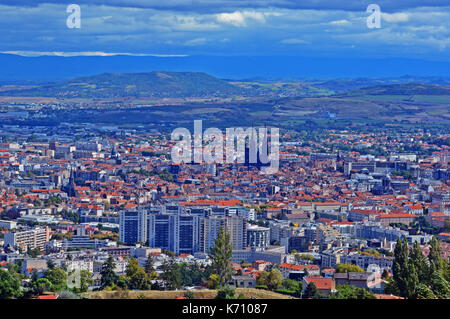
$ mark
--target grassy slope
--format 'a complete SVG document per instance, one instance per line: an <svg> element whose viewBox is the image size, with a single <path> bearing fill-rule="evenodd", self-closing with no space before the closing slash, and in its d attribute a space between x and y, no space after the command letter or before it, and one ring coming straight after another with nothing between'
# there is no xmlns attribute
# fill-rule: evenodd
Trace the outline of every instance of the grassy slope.
<svg viewBox="0 0 450 319"><path fill-rule="evenodd" d="M157 291L148 290L144 291L100 291L84 293L83 296L89 299L161 299L175 299L183 296L185 291ZM295 298L269 291L259 289L239 288L236 291L236 295L243 293L247 298L264 299L295 299ZM214 299L217 294L217 290L192 290L194 293L195 299Z"/></svg>

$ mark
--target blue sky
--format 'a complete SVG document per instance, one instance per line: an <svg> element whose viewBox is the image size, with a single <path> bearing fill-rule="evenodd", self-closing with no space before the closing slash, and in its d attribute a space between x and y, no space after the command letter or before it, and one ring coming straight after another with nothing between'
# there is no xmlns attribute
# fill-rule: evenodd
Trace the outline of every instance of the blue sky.
<svg viewBox="0 0 450 319"><path fill-rule="evenodd" d="M116 0L0 0L0 51L25 55L102 55L114 53L122 53L142 55L250 55L287 55L300 56L380 58L397 57L447 61L450 57L450 2L435 0L405 0L377 1L349 0L343 1L297 0L190 0L132 0L128 1ZM68 29L66 25L66 6L72 2L81 6L81 29ZM366 23L367 16L366 9L371 2L381 6L382 16L380 29L368 29Z"/></svg>

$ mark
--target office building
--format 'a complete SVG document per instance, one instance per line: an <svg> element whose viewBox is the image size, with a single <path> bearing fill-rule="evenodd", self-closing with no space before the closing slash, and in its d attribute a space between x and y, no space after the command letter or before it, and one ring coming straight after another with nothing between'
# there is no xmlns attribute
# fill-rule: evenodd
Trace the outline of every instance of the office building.
<svg viewBox="0 0 450 319"><path fill-rule="evenodd" d="M147 240L147 212L141 211L125 211L120 213L119 224L119 241L128 244L135 244L139 242L145 243Z"/></svg>
<svg viewBox="0 0 450 319"><path fill-rule="evenodd" d="M247 246L250 247L266 248L270 243L270 228L256 226L252 225L247 228Z"/></svg>

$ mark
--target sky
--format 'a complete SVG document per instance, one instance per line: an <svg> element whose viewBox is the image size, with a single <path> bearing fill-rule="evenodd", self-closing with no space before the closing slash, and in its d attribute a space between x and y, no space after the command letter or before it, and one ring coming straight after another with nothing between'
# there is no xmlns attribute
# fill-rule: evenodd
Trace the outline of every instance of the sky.
<svg viewBox="0 0 450 319"><path fill-rule="evenodd" d="M407 58L442 61L450 61L450 0L344 0L296 0L135 0L0 0L0 52L29 56L49 55L64 56L105 56L118 54L171 57L197 55L220 56L297 56L313 57ZM68 4L78 4L81 9L81 28L67 28L66 21L69 15L66 11ZM368 29L366 21L370 13L366 12L367 6L372 3L379 5L381 12L381 28Z"/></svg>

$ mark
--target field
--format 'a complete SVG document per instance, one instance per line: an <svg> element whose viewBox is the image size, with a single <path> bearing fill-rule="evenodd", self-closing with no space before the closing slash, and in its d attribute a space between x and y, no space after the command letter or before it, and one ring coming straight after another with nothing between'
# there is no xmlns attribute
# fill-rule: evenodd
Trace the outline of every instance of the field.
<svg viewBox="0 0 450 319"><path fill-rule="evenodd" d="M184 291L157 291L148 290L144 291L106 291L88 292L83 294L83 297L90 299L176 299L184 296ZM297 299L292 297L265 290L246 288L236 288L236 296L243 292L246 298L261 299ZM217 294L217 290L192 290L196 299L214 299Z"/></svg>

